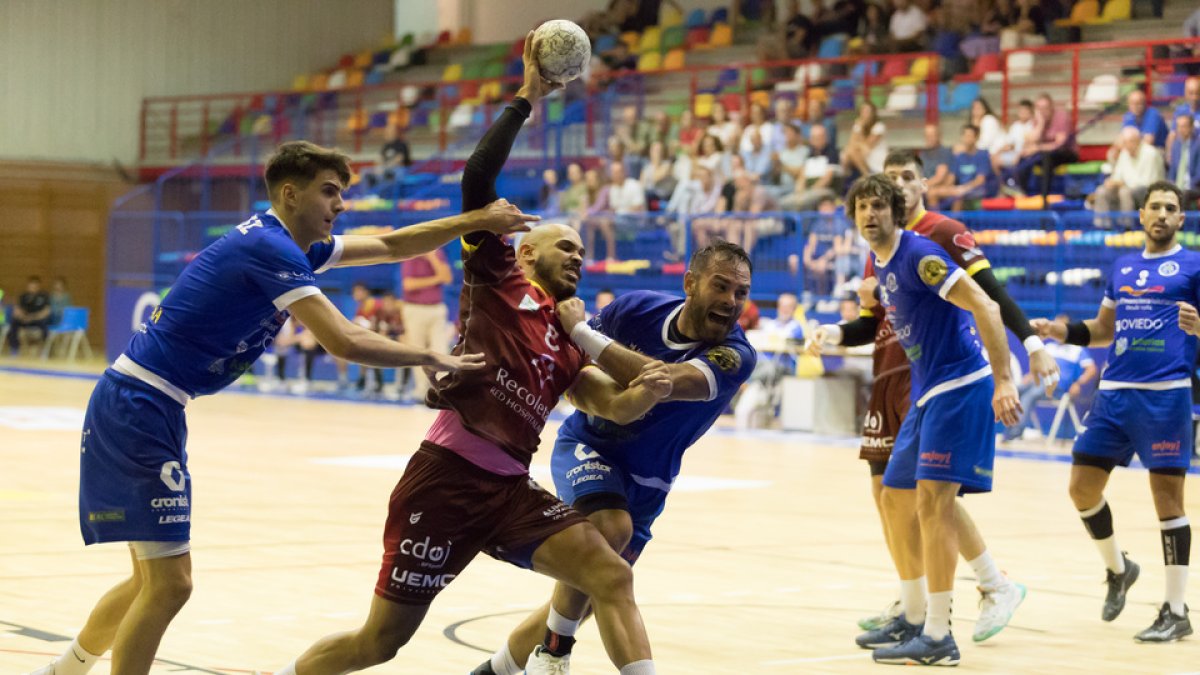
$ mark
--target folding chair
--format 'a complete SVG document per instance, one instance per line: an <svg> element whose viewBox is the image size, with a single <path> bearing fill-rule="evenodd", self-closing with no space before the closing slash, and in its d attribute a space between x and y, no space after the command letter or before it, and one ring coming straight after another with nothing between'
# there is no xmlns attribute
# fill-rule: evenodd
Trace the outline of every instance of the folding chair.
<svg viewBox="0 0 1200 675"><path fill-rule="evenodd" d="M1046 443L1047 447L1052 446L1057 436L1065 415L1069 414L1072 422L1077 434L1085 430L1084 426L1078 412L1073 404L1069 393L1064 393L1059 399L1055 415L1052 422L1050 429L1046 437Z"/></svg>
<svg viewBox="0 0 1200 675"><path fill-rule="evenodd" d="M69 360L74 361L80 346L82 346L89 360L93 355L87 340L86 331L88 327L89 311L87 307L68 307L64 309L62 318L58 324L50 328L42 350L42 359L47 360L54 343L61 337L68 340L68 349L67 356Z"/></svg>

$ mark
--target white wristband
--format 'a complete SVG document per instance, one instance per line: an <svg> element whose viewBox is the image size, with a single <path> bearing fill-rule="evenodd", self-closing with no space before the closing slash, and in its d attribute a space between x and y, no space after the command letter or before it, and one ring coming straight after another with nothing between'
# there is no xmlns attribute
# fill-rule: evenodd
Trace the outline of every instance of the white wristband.
<svg viewBox="0 0 1200 675"><path fill-rule="evenodd" d="M592 328L585 322L581 321L575 325L570 334L571 339L593 360L597 360L602 352L611 344L613 340Z"/></svg>
<svg viewBox="0 0 1200 675"><path fill-rule="evenodd" d="M827 324L820 327L826 331L825 344L832 345L841 345L843 340L844 335L842 327L840 325L832 324Z"/></svg>
<svg viewBox="0 0 1200 675"><path fill-rule="evenodd" d="M1024 340L1023 344L1028 354L1032 354L1037 351L1044 349L1046 344L1036 335L1031 335Z"/></svg>

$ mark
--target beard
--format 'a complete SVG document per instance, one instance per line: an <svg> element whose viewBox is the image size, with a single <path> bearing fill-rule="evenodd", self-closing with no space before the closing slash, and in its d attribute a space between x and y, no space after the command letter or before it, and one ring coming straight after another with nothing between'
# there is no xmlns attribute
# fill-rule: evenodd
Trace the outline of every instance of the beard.
<svg viewBox="0 0 1200 675"><path fill-rule="evenodd" d="M534 273L546 286L546 290L557 300L561 301L574 296L577 290L576 285L568 281L565 277L563 267L552 263L544 259L540 259L534 262Z"/></svg>

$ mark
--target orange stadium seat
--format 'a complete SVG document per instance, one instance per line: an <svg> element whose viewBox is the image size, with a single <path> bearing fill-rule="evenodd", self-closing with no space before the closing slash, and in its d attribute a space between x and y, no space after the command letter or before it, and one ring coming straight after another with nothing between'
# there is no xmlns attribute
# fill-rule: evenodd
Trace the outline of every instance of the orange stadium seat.
<svg viewBox="0 0 1200 675"><path fill-rule="evenodd" d="M349 71L348 72L345 84L345 88L355 88L363 85L365 76L363 70L354 69Z"/></svg>
<svg viewBox="0 0 1200 675"><path fill-rule="evenodd" d="M1055 23L1060 26L1081 26L1092 20L1096 19L1100 15L1099 0L1078 0L1073 6L1069 17L1065 19L1059 19Z"/></svg>
<svg viewBox="0 0 1200 675"><path fill-rule="evenodd" d="M640 40L640 34L633 31L629 31L622 33L619 37L619 39L626 44L630 51L636 51L636 48Z"/></svg>
<svg viewBox="0 0 1200 675"><path fill-rule="evenodd" d="M732 27L726 23L718 23L713 26L708 45L709 48L727 47L732 45L733 41Z"/></svg>
<svg viewBox="0 0 1200 675"><path fill-rule="evenodd" d="M686 54L682 48L678 48L672 50L666 54L661 67L666 70L679 70L685 67Z"/></svg>
<svg viewBox="0 0 1200 675"><path fill-rule="evenodd" d="M328 89L328 76L323 73L313 74L309 79L309 90L314 91L320 91Z"/></svg>
<svg viewBox="0 0 1200 675"><path fill-rule="evenodd" d="M366 68L371 66L374 56L373 52L368 51L364 52L361 52L356 55L353 62L353 67L358 68Z"/></svg>

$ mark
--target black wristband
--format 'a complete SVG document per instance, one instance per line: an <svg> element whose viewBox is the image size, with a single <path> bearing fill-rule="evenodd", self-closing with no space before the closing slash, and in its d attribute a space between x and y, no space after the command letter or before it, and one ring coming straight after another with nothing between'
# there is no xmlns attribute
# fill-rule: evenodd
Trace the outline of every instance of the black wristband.
<svg viewBox="0 0 1200 675"><path fill-rule="evenodd" d="M1091 339L1091 335L1090 330L1084 321L1068 323L1067 328L1066 343L1086 347L1090 345Z"/></svg>
<svg viewBox="0 0 1200 675"><path fill-rule="evenodd" d="M524 98L519 96L514 98L509 107L513 108L518 114L527 119L529 118L532 112L532 104Z"/></svg>

